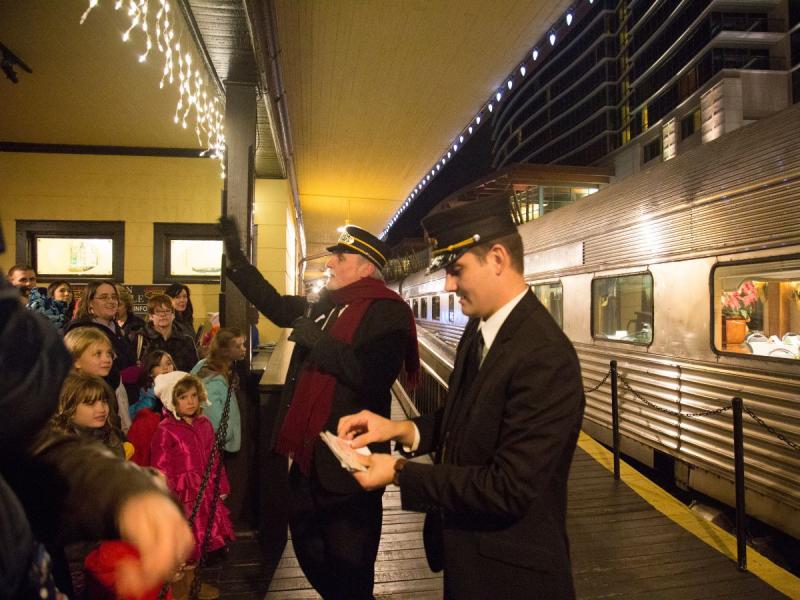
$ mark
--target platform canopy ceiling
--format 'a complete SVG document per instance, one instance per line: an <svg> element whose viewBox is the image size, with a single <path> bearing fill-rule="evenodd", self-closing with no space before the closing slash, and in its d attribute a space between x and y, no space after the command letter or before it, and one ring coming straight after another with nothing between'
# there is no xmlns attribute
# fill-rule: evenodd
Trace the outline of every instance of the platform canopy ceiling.
<svg viewBox="0 0 800 600"><path fill-rule="evenodd" d="M266 81L256 70L259 61L253 49L253 15L272 15L283 89L267 91L286 101L296 180L310 255L335 239L335 227L348 221L378 232L414 186L528 51L577 0L262 0L173 0L173 4L190 12L219 79ZM113 11L114 0L101 0L82 27L77 23L89 0L0 0L0 40L34 68L34 74L21 73L18 86L0 79L0 94L4 115L0 123L0 140L33 143L163 147L193 147L194 135L172 124L176 92L159 90L160 62L137 63L139 49L118 39L125 26L124 14ZM261 157L256 169L260 177L279 177L286 173L272 134L281 124L270 121L261 103L258 135ZM267 48L266 40L257 39L255 47Z"/></svg>
<svg viewBox="0 0 800 600"><path fill-rule="evenodd" d="M345 220L378 231L425 173L533 45L563 14L572 2L557 0L370 0L278 0L275 4L281 66L295 151L294 160L310 253L335 237L334 228Z"/></svg>

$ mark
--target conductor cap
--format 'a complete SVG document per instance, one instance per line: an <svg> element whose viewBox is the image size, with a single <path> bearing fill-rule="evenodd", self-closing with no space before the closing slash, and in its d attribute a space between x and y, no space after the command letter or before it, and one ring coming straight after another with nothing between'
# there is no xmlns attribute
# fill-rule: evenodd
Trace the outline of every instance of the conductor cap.
<svg viewBox="0 0 800 600"><path fill-rule="evenodd" d="M375 236L365 230L353 225L346 225L336 244L327 248L328 251L334 253L346 253L359 254L371 261L379 269L383 269L386 264L389 249L387 245Z"/></svg>
<svg viewBox="0 0 800 600"><path fill-rule="evenodd" d="M430 243L432 258L428 269L429 273L448 266L454 262L470 248L517 232L516 226L511 216L509 200L507 195L499 195L491 198L461 203L455 206L434 212L423 219L422 224Z"/></svg>

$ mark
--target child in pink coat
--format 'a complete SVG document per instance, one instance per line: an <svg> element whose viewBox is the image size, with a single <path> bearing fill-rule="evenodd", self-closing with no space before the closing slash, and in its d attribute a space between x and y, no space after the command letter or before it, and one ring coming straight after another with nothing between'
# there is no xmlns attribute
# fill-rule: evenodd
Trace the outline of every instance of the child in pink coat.
<svg viewBox="0 0 800 600"><path fill-rule="evenodd" d="M200 488L205 467L208 463L215 441L215 434L210 421L203 414L203 406L208 403L204 386L197 377L181 371L174 371L155 377L155 392L166 409L166 416L159 424L153 437L151 447L151 465L164 473L171 491L182 504L187 518L191 516ZM222 500L229 494L230 488L224 466L220 473L219 493L206 552L221 548L235 538L228 510ZM196 546L190 562L196 562L200 556L201 547L209 521L217 464L221 457L217 454L200 506L193 523Z"/></svg>

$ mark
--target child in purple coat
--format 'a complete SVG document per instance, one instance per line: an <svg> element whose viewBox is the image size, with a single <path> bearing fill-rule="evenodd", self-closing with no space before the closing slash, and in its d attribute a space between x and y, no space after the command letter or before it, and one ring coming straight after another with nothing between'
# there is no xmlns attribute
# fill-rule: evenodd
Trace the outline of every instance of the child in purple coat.
<svg viewBox="0 0 800 600"><path fill-rule="evenodd" d="M181 371L174 371L155 377L155 392L166 409L166 416L159 424L152 439L151 452L152 466L164 473L171 491L183 505L185 514L189 518L199 493L204 471L211 455L215 440L215 434L210 421L203 414L203 408L208 402L203 384L197 377ZM235 539L228 509L222 501L229 494L230 488L224 466L220 473L219 498L217 502L206 552L222 548L228 541ZM196 546L189 562L195 562L199 559L201 547L209 521L219 454L217 454L202 501L193 524Z"/></svg>

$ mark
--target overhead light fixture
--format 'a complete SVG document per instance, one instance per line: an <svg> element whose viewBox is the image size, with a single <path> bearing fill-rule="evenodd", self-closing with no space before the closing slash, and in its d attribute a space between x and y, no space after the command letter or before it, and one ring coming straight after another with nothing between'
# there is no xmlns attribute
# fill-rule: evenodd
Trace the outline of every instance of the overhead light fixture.
<svg viewBox="0 0 800 600"><path fill-rule="evenodd" d="M535 62L537 60L539 56L539 52L538 48L534 48L532 52L532 58Z"/></svg>
<svg viewBox="0 0 800 600"><path fill-rule="evenodd" d="M520 73L522 77L525 77L526 73L526 68L523 64L520 68Z"/></svg>
<svg viewBox="0 0 800 600"><path fill-rule="evenodd" d="M448 159L450 159L452 155L450 151L448 151L447 156Z"/></svg>
<svg viewBox="0 0 800 600"><path fill-rule="evenodd" d="M556 33L553 31L551 31L549 35L549 41L551 46L553 46L555 44L556 38Z"/></svg>
<svg viewBox="0 0 800 600"><path fill-rule="evenodd" d="M479 114L476 118L476 125L479 125L481 121L481 117Z"/></svg>
<svg viewBox="0 0 800 600"><path fill-rule="evenodd" d="M471 135L473 132L473 127L471 126L469 126L468 131L469 134Z"/></svg>
<svg viewBox="0 0 800 600"><path fill-rule="evenodd" d="M508 80L507 85L507 87L510 91L512 88L512 84L513 86L512 80Z"/></svg>
<svg viewBox="0 0 800 600"><path fill-rule="evenodd" d="M493 111L493 107L492 103L489 103L487 109L488 107L489 112L491 113Z"/></svg>
<svg viewBox="0 0 800 600"><path fill-rule="evenodd" d="M458 144L454 144L453 146L453 150L455 153L458 149Z"/></svg>
<svg viewBox="0 0 800 600"><path fill-rule="evenodd" d="M569 13L568 11L565 18L567 26L570 26L572 23L573 19L573 15L571 11Z"/></svg>
<svg viewBox="0 0 800 600"><path fill-rule="evenodd" d="M496 101L499 103L502 97L502 93L498 91L495 96L496 97Z"/></svg>
<svg viewBox="0 0 800 600"><path fill-rule="evenodd" d="M465 136L461 135L459 137L459 143L463 143L464 139L464 137Z"/></svg>

